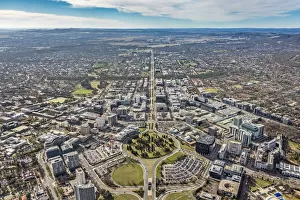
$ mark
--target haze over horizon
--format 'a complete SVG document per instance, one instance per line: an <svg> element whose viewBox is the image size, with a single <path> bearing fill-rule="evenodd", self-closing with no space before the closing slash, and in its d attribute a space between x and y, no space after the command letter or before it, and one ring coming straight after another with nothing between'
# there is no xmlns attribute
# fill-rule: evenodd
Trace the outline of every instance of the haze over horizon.
<svg viewBox="0 0 300 200"><path fill-rule="evenodd" d="M109 0L105 1L99 0L42 0L38 1L34 0L29 0L25 2L21 0L2 0L0 3L0 28L298 28L300 19L300 0L290 0L286 1L278 0L265 0L249 1L243 0L238 2L231 0L224 2L220 0L166 0L162 2L157 0L143 0L139 1L125 0Z"/></svg>

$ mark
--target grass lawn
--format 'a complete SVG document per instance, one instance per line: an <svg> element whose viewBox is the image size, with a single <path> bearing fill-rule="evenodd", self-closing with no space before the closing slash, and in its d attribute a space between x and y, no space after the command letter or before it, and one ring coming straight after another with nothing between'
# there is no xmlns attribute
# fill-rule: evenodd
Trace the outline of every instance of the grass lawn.
<svg viewBox="0 0 300 200"><path fill-rule="evenodd" d="M63 97L59 97L51 100L49 100L49 103L63 103L68 99Z"/></svg>
<svg viewBox="0 0 300 200"><path fill-rule="evenodd" d="M238 84L232 86L234 87L232 88L241 89L244 87L242 85Z"/></svg>
<svg viewBox="0 0 300 200"><path fill-rule="evenodd" d="M265 188L271 185L272 183L268 181L256 178L255 179L256 184L262 188Z"/></svg>
<svg viewBox="0 0 300 200"><path fill-rule="evenodd" d="M96 88L94 89L98 89L98 85L100 84L100 81L94 80L89 83L91 83L91 87Z"/></svg>
<svg viewBox="0 0 300 200"><path fill-rule="evenodd" d="M185 149L191 151L195 151L195 148L192 147L188 145L181 143L180 144L181 149Z"/></svg>
<svg viewBox="0 0 300 200"><path fill-rule="evenodd" d="M78 84L77 84L73 93L71 94L76 95L88 95L92 94L93 90L89 90L82 87L80 83Z"/></svg>
<svg viewBox="0 0 300 200"><path fill-rule="evenodd" d="M254 192L258 190L259 188L256 186L251 186L250 188L251 192Z"/></svg>
<svg viewBox="0 0 300 200"><path fill-rule="evenodd" d="M152 175L152 173L153 167L154 165L157 160L158 159L142 159L145 165L146 165L148 169L149 179ZM129 151L127 151L126 147L127 146L124 146L124 150L128 152L127 153L132 156L135 157L135 155L134 155Z"/></svg>
<svg viewBox="0 0 300 200"><path fill-rule="evenodd" d="M125 164L113 171L112 176L113 180L118 184L122 186L127 186L142 185L144 184L143 175L143 171L142 167L138 164Z"/></svg>
<svg viewBox="0 0 300 200"><path fill-rule="evenodd" d="M300 144L292 141L290 140L288 140L288 145L291 149L291 150L299 153L300 151Z"/></svg>
<svg viewBox="0 0 300 200"><path fill-rule="evenodd" d="M114 200L137 200L139 199L135 196L130 194L122 194L114 196Z"/></svg>
<svg viewBox="0 0 300 200"><path fill-rule="evenodd" d="M174 154L166 159L165 162L166 164L170 164L174 163L181 158L185 156L186 155L182 152L178 152Z"/></svg>
<svg viewBox="0 0 300 200"><path fill-rule="evenodd" d="M104 61L96 63L93 65L94 70L95 69L99 68L108 67L109 65L109 63Z"/></svg>
<svg viewBox="0 0 300 200"><path fill-rule="evenodd" d="M193 200L192 194L191 194L187 192L184 192L180 193L172 193L166 196L165 200Z"/></svg>
<svg viewBox="0 0 300 200"><path fill-rule="evenodd" d="M284 199L289 200L300 200L300 199L290 194L283 194Z"/></svg>
<svg viewBox="0 0 300 200"><path fill-rule="evenodd" d="M139 130L141 132L143 132L147 129L144 127L140 127Z"/></svg>
<svg viewBox="0 0 300 200"><path fill-rule="evenodd" d="M206 92L213 93L217 93L218 91L218 89L216 88L205 88L204 91Z"/></svg>
<svg viewBox="0 0 300 200"><path fill-rule="evenodd" d="M157 166L156 172L156 176L157 178L161 178L162 162L164 162L164 164L170 164L174 163L185 155L183 152L178 152L174 154L163 161Z"/></svg>

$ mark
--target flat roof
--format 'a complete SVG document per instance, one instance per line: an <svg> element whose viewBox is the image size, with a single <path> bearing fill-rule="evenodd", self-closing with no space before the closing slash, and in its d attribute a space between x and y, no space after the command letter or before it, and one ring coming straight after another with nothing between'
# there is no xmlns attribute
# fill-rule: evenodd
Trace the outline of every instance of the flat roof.
<svg viewBox="0 0 300 200"><path fill-rule="evenodd" d="M207 134L201 133L200 134L200 135L198 139L197 140L198 143L206 144L207 145L211 145L215 143L215 137Z"/></svg>

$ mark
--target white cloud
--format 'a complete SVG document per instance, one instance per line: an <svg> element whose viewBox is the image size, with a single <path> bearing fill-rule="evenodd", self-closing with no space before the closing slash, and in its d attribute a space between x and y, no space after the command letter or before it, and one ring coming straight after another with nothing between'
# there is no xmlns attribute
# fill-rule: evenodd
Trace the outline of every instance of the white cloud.
<svg viewBox="0 0 300 200"><path fill-rule="evenodd" d="M97 18L93 18L79 17L59 15L38 13L33 13L21 11L11 10L0 10L0 28L135 28L132 25L115 20L101 19Z"/></svg>
<svg viewBox="0 0 300 200"><path fill-rule="evenodd" d="M300 0L56 0L59 1L63 1L68 3L75 7L93 7L114 8L124 12L130 12L141 13L142 15L157 16L166 16L179 19L186 19L200 21L205 21L224 22L266 17L282 16L286 16L289 12L300 9Z"/></svg>

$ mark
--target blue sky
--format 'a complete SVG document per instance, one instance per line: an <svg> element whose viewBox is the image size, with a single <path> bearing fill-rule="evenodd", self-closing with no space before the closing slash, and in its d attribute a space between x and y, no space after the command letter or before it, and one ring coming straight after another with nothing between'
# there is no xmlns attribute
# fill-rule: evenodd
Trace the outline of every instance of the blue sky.
<svg viewBox="0 0 300 200"><path fill-rule="evenodd" d="M196 0L0 0L0 28L205 28L256 27L261 28L300 27L300 0Z"/></svg>

